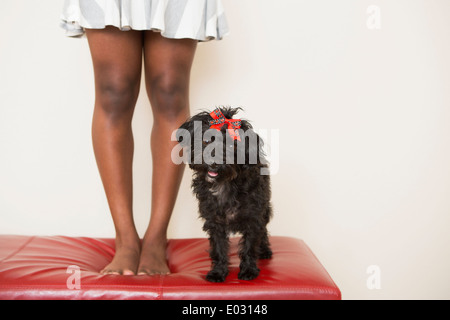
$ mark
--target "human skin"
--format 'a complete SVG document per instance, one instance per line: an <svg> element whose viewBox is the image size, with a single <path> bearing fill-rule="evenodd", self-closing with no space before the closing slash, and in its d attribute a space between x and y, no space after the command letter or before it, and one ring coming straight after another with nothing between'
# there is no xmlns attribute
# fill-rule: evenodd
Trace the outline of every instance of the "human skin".
<svg viewBox="0 0 450 320"><path fill-rule="evenodd" d="M113 260L100 272L104 274L141 275L166 274L170 273L166 258L167 230L184 170L184 165L176 165L171 160L171 151L176 142L171 141L171 135L189 116L189 87L190 73L198 41L190 39L169 39L154 31L122 31L115 27L109 26L104 29L86 29L93 64L95 81L95 102L92 126L92 138L95 157L115 228L115 255ZM151 216L149 224L141 242L133 220L133 192L132 169L134 146L132 127L132 121L135 105L139 94L142 66L145 74L145 86L152 110L154 121L150 139L153 165L152 177Z"/></svg>

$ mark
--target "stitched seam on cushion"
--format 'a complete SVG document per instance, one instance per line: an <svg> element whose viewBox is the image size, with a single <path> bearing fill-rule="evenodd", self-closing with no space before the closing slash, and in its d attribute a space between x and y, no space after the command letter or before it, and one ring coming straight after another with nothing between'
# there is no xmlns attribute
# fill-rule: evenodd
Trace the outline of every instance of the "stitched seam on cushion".
<svg viewBox="0 0 450 320"><path fill-rule="evenodd" d="M342 299L340 292L336 292L336 291L327 287L295 287L273 286L259 286L258 289L265 289L274 293L278 293L272 289L278 288L294 293L322 293L334 296L338 299ZM6 285L0 285L0 293L6 289L17 291L24 290L38 290L47 289L60 291L67 289L61 285L28 285L24 284L12 285L8 284ZM122 286L106 286L88 285L84 285L80 291L101 290L120 290L133 289L137 292L143 292L152 293L144 286L130 286L126 285ZM153 287L152 289L157 289L155 293L156 295L155 300L162 300L166 298L162 295L164 287L157 288ZM192 289L196 287L179 286L181 287L167 287L170 288L188 288ZM231 286L227 288L238 288L243 289L239 286ZM198 290L184 292L187 294L194 292L198 292ZM225 292L232 294L233 290ZM248 290L254 293L258 291ZM170 295L174 292L170 292L169 297Z"/></svg>
<svg viewBox="0 0 450 320"><path fill-rule="evenodd" d="M35 236L32 236L19 248L15 251L2 260L1 259L0 264L11 258L17 254L22 250L33 240L34 240Z"/></svg>
<svg viewBox="0 0 450 320"><path fill-rule="evenodd" d="M256 292L259 289L280 289L292 291L298 291L305 292L310 290L315 291L321 291L329 293L337 296L337 288L333 288L322 286L309 286L297 287L278 285L269 285L271 286L265 285L266 286L257 285L259 286L250 289L255 289ZM207 285L201 286L203 285L193 286L174 286L166 287L166 289L176 289L180 288L187 289L195 289L196 287L201 288L207 287ZM242 286L234 286L226 285L222 288L225 289L229 288L232 289L242 289Z"/></svg>
<svg viewBox="0 0 450 320"><path fill-rule="evenodd" d="M4 288L15 289L13 288L22 289L35 289L44 288L67 289L67 286L62 284L35 284L37 285L31 284L32 285L26 284L0 284L0 289ZM103 289L107 290L112 289L134 289L138 290L141 289L143 291L154 288L156 289L156 287L142 286L132 286L122 285L124 286L116 285L85 285L81 284L81 289L72 290L74 291L79 290L83 291L85 289Z"/></svg>
<svg viewBox="0 0 450 320"><path fill-rule="evenodd" d="M271 286L258 286L253 289L268 289L281 288L285 290L299 291L312 290L322 290L328 292L334 292L334 290L328 287L313 286L299 287L293 287L278 285ZM124 285L94 285L88 284L86 285L82 285L82 289L87 288L93 289L94 288L102 289L100 288L109 289L140 289L145 290L149 288L155 288L155 287L143 285L142 286ZM66 288L65 284L36 284L38 285L30 284L0 284L0 288L39 288L47 287L50 288ZM175 289L180 288L189 289L194 289L198 286L173 286L169 287L165 287L168 289ZM224 289L230 288L237 289L237 288L242 289L242 286L231 286L225 285ZM158 289L165 289L163 288L158 286ZM205 286L201 287L204 288Z"/></svg>

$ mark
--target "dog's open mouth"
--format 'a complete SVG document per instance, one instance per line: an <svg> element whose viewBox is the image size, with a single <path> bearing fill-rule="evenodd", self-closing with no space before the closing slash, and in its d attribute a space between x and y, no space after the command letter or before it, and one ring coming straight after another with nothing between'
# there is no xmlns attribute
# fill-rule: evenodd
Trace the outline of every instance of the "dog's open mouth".
<svg viewBox="0 0 450 320"><path fill-rule="evenodd" d="M208 171L208 173L207 173L209 177L214 178L216 178L218 175L218 173L213 171Z"/></svg>

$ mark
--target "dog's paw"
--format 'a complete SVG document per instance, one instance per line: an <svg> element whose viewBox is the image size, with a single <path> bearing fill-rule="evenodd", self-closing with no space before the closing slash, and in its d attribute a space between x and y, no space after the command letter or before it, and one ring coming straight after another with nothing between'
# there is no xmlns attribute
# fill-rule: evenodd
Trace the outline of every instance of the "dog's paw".
<svg viewBox="0 0 450 320"><path fill-rule="evenodd" d="M238 275L238 279L243 280L252 280L256 278L259 274L260 270L259 269L255 267L256 268L249 268L241 269Z"/></svg>
<svg viewBox="0 0 450 320"><path fill-rule="evenodd" d="M217 282L215 283L223 282L225 281L227 274L227 273L222 272L215 270L210 270L206 276L206 280L210 282Z"/></svg>

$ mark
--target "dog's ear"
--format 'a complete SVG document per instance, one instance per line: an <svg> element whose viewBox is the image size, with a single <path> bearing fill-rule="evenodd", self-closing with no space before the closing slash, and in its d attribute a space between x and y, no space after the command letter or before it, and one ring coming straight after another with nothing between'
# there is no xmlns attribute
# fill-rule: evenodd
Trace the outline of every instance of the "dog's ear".
<svg viewBox="0 0 450 320"><path fill-rule="evenodd" d="M240 141L236 141L237 151L236 155L238 164L243 164L245 169L248 166L260 165L264 156L263 147L264 143L261 137L256 133L248 122L244 122L243 126L239 130L240 137Z"/></svg>
<svg viewBox="0 0 450 320"><path fill-rule="evenodd" d="M246 140L246 143L248 143L246 150L246 164L261 164L261 158L265 156L264 155L263 149L264 143L263 139L251 128L249 128L248 131L251 132L254 137L254 139L250 138L248 142ZM255 162L255 157L256 159L256 163Z"/></svg>
<svg viewBox="0 0 450 320"><path fill-rule="evenodd" d="M196 137L203 137L203 133L210 127L209 121L213 118L210 117L209 112L204 111L197 114L188 119L185 123L183 123L177 131L176 136L177 140L180 144L185 146L190 144L193 145L194 139ZM190 137L190 140L187 139Z"/></svg>
<svg viewBox="0 0 450 320"><path fill-rule="evenodd" d="M251 124L248 120L244 119L241 119L241 128L245 133L245 131L253 129L252 125Z"/></svg>

